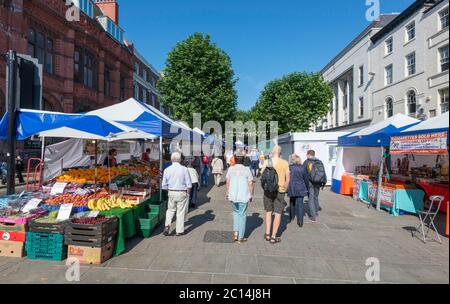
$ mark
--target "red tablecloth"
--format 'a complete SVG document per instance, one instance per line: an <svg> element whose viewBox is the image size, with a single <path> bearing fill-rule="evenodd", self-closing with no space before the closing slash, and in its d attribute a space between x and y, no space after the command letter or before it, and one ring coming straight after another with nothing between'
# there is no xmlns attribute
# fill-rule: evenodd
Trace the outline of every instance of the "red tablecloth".
<svg viewBox="0 0 450 304"><path fill-rule="evenodd" d="M428 198L432 196L441 196L445 197L444 202L441 206L440 211L447 214L446 223L446 234L448 237L449 233L449 190L448 185L436 183L433 183L419 182L418 185L420 187L425 191L427 200Z"/></svg>
<svg viewBox="0 0 450 304"><path fill-rule="evenodd" d="M449 190L448 185L436 183L432 183L420 182L419 181L418 186L422 188L426 194L426 199L428 199L432 196L442 196L445 198L443 203L441 206L440 211L444 213L447 213L447 206L449 203Z"/></svg>

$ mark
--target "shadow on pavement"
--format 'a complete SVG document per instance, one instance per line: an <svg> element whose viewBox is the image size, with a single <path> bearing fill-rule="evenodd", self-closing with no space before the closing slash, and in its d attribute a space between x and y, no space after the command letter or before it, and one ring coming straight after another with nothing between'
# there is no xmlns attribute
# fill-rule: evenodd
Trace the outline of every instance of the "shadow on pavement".
<svg viewBox="0 0 450 304"><path fill-rule="evenodd" d="M253 232L264 224L264 220L261 218L259 213L253 213L252 215L247 217L247 221L246 238L250 238L250 237L253 233Z"/></svg>
<svg viewBox="0 0 450 304"><path fill-rule="evenodd" d="M203 225L208 222L214 221L215 217L215 216L212 210L207 210L205 213L193 216L186 222L185 226L187 227L185 231L186 235L187 234L191 232L197 228Z"/></svg>

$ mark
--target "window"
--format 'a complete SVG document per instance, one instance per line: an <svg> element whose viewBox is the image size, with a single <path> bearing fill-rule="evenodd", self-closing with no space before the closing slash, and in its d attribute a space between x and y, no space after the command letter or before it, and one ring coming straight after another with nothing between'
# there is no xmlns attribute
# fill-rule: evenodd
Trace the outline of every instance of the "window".
<svg viewBox="0 0 450 304"><path fill-rule="evenodd" d="M137 100L139 100L139 87L137 83L135 83L134 88L134 98Z"/></svg>
<svg viewBox="0 0 450 304"><path fill-rule="evenodd" d="M407 76L410 76L415 74L416 72L416 59L415 52L412 53L406 56L406 72Z"/></svg>
<svg viewBox="0 0 450 304"><path fill-rule="evenodd" d="M120 99L121 101L125 100L125 79L122 75L122 77L120 77Z"/></svg>
<svg viewBox="0 0 450 304"><path fill-rule="evenodd" d="M389 97L386 101L386 114L387 118L389 118L393 116L394 114L394 106L393 99Z"/></svg>
<svg viewBox="0 0 450 304"><path fill-rule="evenodd" d="M87 87L91 88L95 88L95 83L96 67L96 62L95 58L93 54L86 50L84 50L83 63L83 84Z"/></svg>
<svg viewBox="0 0 450 304"><path fill-rule="evenodd" d="M140 64L136 63L134 65L134 73L137 75L139 75L139 69L140 71L139 65Z"/></svg>
<svg viewBox="0 0 450 304"><path fill-rule="evenodd" d="M360 86L364 85L364 66L360 66L359 69L359 84Z"/></svg>
<svg viewBox="0 0 450 304"><path fill-rule="evenodd" d="M385 51L386 55L388 55L392 53L393 51L393 38L391 37L387 39L385 43L385 48L386 46Z"/></svg>
<svg viewBox="0 0 450 304"><path fill-rule="evenodd" d="M448 71L449 69L449 45L448 45L439 49L440 65L440 71L443 72Z"/></svg>
<svg viewBox="0 0 450 304"><path fill-rule="evenodd" d="M406 26L406 42L408 42L414 39L416 35L415 24L415 22L413 22Z"/></svg>
<svg viewBox="0 0 450 304"><path fill-rule="evenodd" d="M436 110L430 110L429 113L429 118L437 117L436 116Z"/></svg>
<svg viewBox="0 0 450 304"><path fill-rule="evenodd" d="M446 89L439 90L440 101L440 105L441 113L443 114L449 111L449 88L444 88Z"/></svg>
<svg viewBox="0 0 450 304"><path fill-rule="evenodd" d="M107 96L111 96L111 84L112 86L111 79L111 73L109 68L105 67L104 78L104 95Z"/></svg>
<svg viewBox="0 0 450 304"><path fill-rule="evenodd" d="M75 48L74 57L74 79L75 81L80 83L82 82L82 78L81 67L82 63L81 60L82 52L79 48Z"/></svg>
<svg viewBox="0 0 450 304"><path fill-rule="evenodd" d="M449 9L448 7L446 8L440 12L439 11L440 26L440 30L443 30L448 28L449 26Z"/></svg>
<svg viewBox="0 0 450 304"><path fill-rule="evenodd" d="M393 64L389 65L385 68L385 85L389 85L393 83Z"/></svg>
<svg viewBox="0 0 450 304"><path fill-rule="evenodd" d="M415 91L412 91L412 90L407 93L407 109L408 115L413 116L415 116L417 111L417 106L416 95Z"/></svg>
<svg viewBox="0 0 450 304"><path fill-rule="evenodd" d="M34 58L38 59L39 63L43 65L44 71L50 74L54 74L54 44L52 38L46 37L43 33L37 32L33 29L29 29L27 34L28 44L28 55Z"/></svg>
<svg viewBox="0 0 450 304"><path fill-rule="evenodd" d="M359 116L360 118L364 116L364 97L360 97L359 100Z"/></svg>

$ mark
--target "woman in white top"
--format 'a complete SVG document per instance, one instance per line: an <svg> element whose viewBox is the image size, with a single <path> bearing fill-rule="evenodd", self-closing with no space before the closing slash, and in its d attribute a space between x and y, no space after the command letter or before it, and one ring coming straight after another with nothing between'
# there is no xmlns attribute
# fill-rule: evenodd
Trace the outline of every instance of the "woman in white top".
<svg viewBox="0 0 450 304"><path fill-rule="evenodd" d="M253 192L253 177L249 168L244 166L244 156L236 156L236 165L229 168L227 175L227 199L232 203L234 223L234 240L240 243L246 242L245 234L246 226L246 214L248 207L248 203L252 200Z"/></svg>
<svg viewBox="0 0 450 304"><path fill-rule="evenodd" d="M219 188L222 177L224 168L224 165L222 159L217 156L215 156L211 163L212 170L212 174L214 175L215 184L217 188L218 186Z"/></svg>

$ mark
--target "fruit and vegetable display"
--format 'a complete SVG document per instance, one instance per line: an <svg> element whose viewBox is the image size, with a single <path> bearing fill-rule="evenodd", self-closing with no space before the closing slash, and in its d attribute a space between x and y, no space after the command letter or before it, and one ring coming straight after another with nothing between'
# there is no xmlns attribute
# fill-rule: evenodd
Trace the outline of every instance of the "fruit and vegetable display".
<svg viewBox="0 0 450 304"><path fill-rule="evenodd" d="M103 223L109 220L109 217L99 216L95 218L90 218L86 217L82 218L78 218L72 219L72 223L74 224L83 225L95 225Z"/></svg>
<svg viewBox="0 0 450 304"><path fill-rule="evenodd" d="M83 184L86 183L98 183L103 184L107 183L118 176L122 175L134 175L152 177L157 177L159 173L159 169L143 166L119 166L121 167L103 168L104 167L93 169L72 169L68 171L63 175L56 178L56 181L61 182L67 182Z"/></svg>
<svg viewBox="0 0 450 304"><path fill-rule="evenodd" d="M62 222L61 221L57 219L58 213L58 211L53 211L49 213L48 214L48 215L40 217L36 219L35 220L36 223L49 224L58 223Z"/></svg>
<svg viewBox="0 0 450 304"><path fill-rule="evenodd" d="M108 211L115 208L128 209L133 207L137 205L137 201L127 199L122 196L118 196L114 195L113 196L105 197L98 199L93 199L89 200L88 204L88 208L91 210L96 211Z"/></svg>

